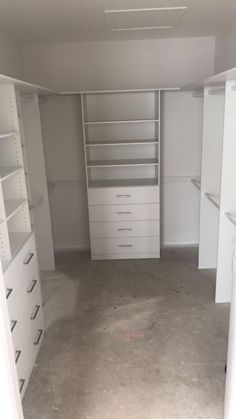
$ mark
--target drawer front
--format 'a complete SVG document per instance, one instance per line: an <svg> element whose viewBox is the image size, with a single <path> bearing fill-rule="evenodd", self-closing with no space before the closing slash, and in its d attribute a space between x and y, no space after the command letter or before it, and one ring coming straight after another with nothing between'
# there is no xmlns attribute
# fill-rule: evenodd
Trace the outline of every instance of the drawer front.
<svg viewBox="0 0 236 419"><path fill-rule="evenodd" d="M23 349L29 340L30 333L37 326L38 319L42 316L42 308L41 293L40 286L38 286L35 292L35 294L26 310L23 316L20 320L18 319L11 321L12 331L12 337L15 351Z"/></svg>
<svg viewBox="0 0 236 419"><path fill-rule="evenodd" d="M12 291L7 300L8 306L9 316L10 320L16 320L16 319L20 320L29 305L31 300L34 296L37 291L39 284L40 279L39 278L39 273L37 264L34 263L31 270L27 274L28 277L24 278L22 281L21 287L16 292Z"/></svg>
<svg viewBox="0 0 236 419"><path fill-rule="evenodd" d="M146 237L159 236L159 220L151 220L149 221L134 221L112 222L94 222L90 223L90 232L91 238L102 238L125 237Z"/></svg>
<svg viewBox="0 0 236 419"><path fill-rule="evenodd" d="M137 187L124 187L102 188L89 188L88 193L88 199L89 205L95 205L118 204L141 203L159 203L159 186L139 186Z"/></svg>
<svg viewBox="0 0 236 419"><path fill-rule="evenodd" d="M34 234L32 234L20 251L4 272L4 278L5 286L7 294L12 290L12 294L17 292L18 288L21 287L22 281L30 273L31 267L35 262L37 265L37 258L36 251Z"/></svg>
<svg viewBox="0 0 236 419"><path fill-rule="evenodd" d="M100 239L91 239L91 250L92 254L113 254L117 253L121 254L123 253L127 254L138 253L154 253L159 251L160 241L159 237L140 237L136 238L122 238Z"/></svg>
<svg viewBox="0 0 236 419"><path fill-rule="evenodd" d="M89 206L89 214L90 222L114 221L151 220L159 220L159 204L135 204L133 205L109 205L99 206L101 205L93 206Z"/></svg>

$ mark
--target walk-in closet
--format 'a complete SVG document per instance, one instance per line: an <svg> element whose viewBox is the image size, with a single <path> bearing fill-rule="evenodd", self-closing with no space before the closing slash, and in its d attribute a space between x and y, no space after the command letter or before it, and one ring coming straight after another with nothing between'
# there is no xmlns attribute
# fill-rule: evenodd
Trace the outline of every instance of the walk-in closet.
<svg viewBox="0 0 236 419"><path fill-rule="evenodd" d="M236 261L236 185L235 143L236 76L235 31L236 5L228 0L191 1L129 0L90 2L83 0L33 2L10 0L0 3L0 351L0 419L235 419L236 411L236 293L235 283Z"/></svg>

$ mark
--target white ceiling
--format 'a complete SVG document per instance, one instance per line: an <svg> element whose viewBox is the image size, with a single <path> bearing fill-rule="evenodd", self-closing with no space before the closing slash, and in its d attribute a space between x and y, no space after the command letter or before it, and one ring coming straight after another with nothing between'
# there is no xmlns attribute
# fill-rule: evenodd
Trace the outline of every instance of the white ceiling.
<svg viewBox="0 0 236 419"><path fill-rule="evenodd" d="M236 0L0 0L0 30L6 31L13 39L23 42L65 42L132 39L137 39L203 36L215 35L226 31L236 25ZM107 23L104 11L107 10L170 7L175 6L188 6L186 10L173 28L165 29L121 31L110 31ZM155 17L151 17L155 27Z"/></svg>

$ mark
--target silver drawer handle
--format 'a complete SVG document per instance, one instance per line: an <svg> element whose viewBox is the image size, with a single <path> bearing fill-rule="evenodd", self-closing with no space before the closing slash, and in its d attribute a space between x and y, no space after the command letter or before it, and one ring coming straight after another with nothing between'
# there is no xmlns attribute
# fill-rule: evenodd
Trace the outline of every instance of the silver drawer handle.
<svg viewBox="0 0 236 419"><path fill-rule="evenodd" d="M20 394L22 391L26 380L24 379L20 379L19 382L19 388Z"/></svg>
<svg viewBox="0 0 236 419"><path fill-rule="evenodd" d="M117 214L131 214L131 211L118 211Z"/></svg>
<svg viewBox="0 0 236 419"><path fill-rule="evenodd" d="M32 283L31 287L27 290L27 293L32 293L37 283L37 280L33 280Z"/></svg>
<svg viewBox="0 0 236 419"><path fill-rule="evenodd" d="M32 320L34 320L37 316L38 313L40 309L40 305L36 305L35 307L35 311L34 314L29 318Z"/></svg>
<svg viewBox="0 0 236 419"><path fill-rule="evenodd" d="M131 194L118 194L115 196L120 197L131 197Z"/></svg>
<svg viewBox="0 0 236 419"><path fill-rule="evenodd" d="M116 230L121 231L132 231L132 228L119 228Z"/></svg>
<svg viewBox="0 0 236 419"><path fill-rule="evenodd" d="M16 350L15 364L16 362L16 365L18 361L22 352L21 350Z"/></svg>
<svg viewBox="0 0 236 419"><path fill-rule="evenodd" d="M43 329L39 329L38 331L38 335L35 342L34 341L34 345L38 345L40 341L41 337L43 333Z"/></svg>
<svg viewBox="0 0 236 419"><path fill-rule="evenodd" d="M125 245L119 245L117 246L122 248L123 247L132 247L132 245L131 244L127 244Z"/></svg>
<svg viewBox="0 0 236 419"><path fill-rule="evenodd" d="M13 290L12 288L7 288L6 297L7 300L10 296Z"/></svg>
<svg viewBox="0 0 236 419"><path fill-rule="evenodd" d="M29 264L34 255L34 253L29 253L29 254L26 258L23 263L25 265Z"/></svg>
<svg viewBox="0 0 236 419"><path fill-rule="evenodd" d="M13 332L13 330L14 330L17 323L17 320L12 320L11 323L11 332Z"/></svg>

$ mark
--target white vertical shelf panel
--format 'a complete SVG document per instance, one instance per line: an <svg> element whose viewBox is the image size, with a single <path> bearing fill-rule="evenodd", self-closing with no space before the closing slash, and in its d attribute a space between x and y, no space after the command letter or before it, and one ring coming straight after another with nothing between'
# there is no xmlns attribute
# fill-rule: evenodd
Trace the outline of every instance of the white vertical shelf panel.
<svg viewBox="0 0 236 419"><path fill-rule="evenodd" d="M29 170L29 175L32 198L32 204L34 215L35 233L38 251L39 263L40 270L54 270L55 268L54 254L52 232L51 223L46 174L41 124L38 95L34 94L35 95L22 96L21 101L22 113L25 139Z"/></svg>
<svg viewBox="0 0 236 419"><path fill-rule="evenodd" d="M199 269L216 268L217 264L219 227L219 211L208 198L205 193L220 197L221 182L222 160L223 133L224 127L224 118L225 98L223 93L213 95L209 94L209 88L204 88L204 95L203 135L202 152L201 191L200 218L199 251Z"/></svg>
<svg viewBox="0 0 236 419"><path fill-rule="evenodd" d="M236 83L231 81L226 83L225 113L224 128L224 139L223 150L222 173L221 192L220 209L219 240L217 271L216 288L216 302L229 302L231 299L231 290L233 273L232 268L236 228L234 224L225 216L225 213L236 214L236 162L235 158L236 154L236 119L235 115L236 103L236 91L232 90L232 88Z"/></svg>

